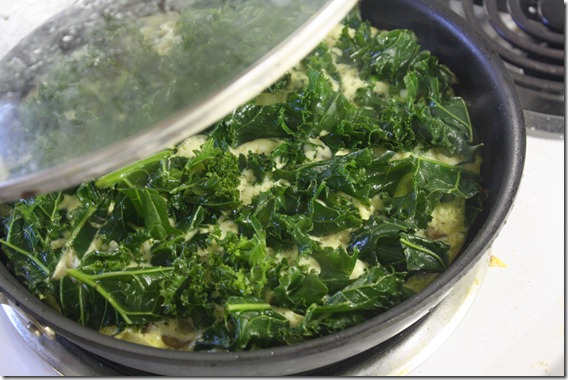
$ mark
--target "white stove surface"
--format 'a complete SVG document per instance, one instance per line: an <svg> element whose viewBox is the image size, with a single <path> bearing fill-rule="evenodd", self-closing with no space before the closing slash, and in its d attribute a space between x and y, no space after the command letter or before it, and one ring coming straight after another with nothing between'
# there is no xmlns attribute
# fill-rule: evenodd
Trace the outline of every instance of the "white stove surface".
<svg viewBox="0 0 568 380"><path fill-rule="evenodd" d="M565 376L564 348L565 338L564 316L565 312L565 199L564 195L565 165L565 145L563 140L528 137L526 163L522 183L514 206L505 225L492 247L493 264L488 269L476 299L457 329L417 367L408 369L408 376ZM4 55L14 42L29 32L33 26L73 1L63 0L46 2L34 0L0 0L0 55ZM53 376L58 374L42 361L17 333L5 314L0 308L0 376Z"/></svg>

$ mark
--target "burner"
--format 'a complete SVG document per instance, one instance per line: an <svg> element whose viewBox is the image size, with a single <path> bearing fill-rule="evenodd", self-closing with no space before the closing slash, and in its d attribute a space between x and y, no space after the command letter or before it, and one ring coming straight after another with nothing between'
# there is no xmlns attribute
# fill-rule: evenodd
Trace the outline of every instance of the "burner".
<svg viewBox="0 0 568 380"><path fill-rule="evenodd" d="M528 132L543 136L563 137L564 131L565 86L564 82L565 72L564 62L565 24L565 6L562 0L449 0L450 7L464 18L480 32L505 63L515 83L525 111L525 119Z"/></svg>

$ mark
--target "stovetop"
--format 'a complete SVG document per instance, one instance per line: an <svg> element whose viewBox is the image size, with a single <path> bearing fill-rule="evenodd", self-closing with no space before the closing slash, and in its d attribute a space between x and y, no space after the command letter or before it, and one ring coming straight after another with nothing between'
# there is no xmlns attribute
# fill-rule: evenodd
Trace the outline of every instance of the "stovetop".
<svg viewBox="0 0 568 380"><path fill-rule="evenodd" d="M445 0L449 7L461 16L481 34L493 49L503 60L514 81L525 112L527 130L530 135L556 138L564 136L565 95L565 3L561 0Z"/></svg>

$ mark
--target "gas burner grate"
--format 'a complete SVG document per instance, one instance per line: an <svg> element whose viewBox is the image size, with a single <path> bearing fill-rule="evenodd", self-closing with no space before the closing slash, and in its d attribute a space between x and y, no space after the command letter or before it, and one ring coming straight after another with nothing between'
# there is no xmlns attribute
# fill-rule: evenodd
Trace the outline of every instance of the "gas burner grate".
<svg viewBox="0 0 568 380"><path fill-rule="evenodd" d="M565 102L564 98L565 90L565 6L563 0L449 0L449 7L464 18L482 34L490 45L503 60L515 83L525 111L525 120L529 133L550 137L563 137L564 131Z"/></svg>

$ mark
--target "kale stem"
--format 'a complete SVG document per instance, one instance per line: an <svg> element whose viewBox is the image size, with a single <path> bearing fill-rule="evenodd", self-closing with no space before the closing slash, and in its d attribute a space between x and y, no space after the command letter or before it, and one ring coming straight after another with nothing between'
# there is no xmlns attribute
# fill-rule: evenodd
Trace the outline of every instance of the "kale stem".
<svg viewBox="0 0 568 380"><path fill-rule="evenodd" d="M58 192L58 194L53 206L53 208L50 214L48 215L52 224L54 224L53 222L58 209L58 207L61 202L62 192ZM51 241L50 237L49 236L49 231L46 231L46 235L43 238L44 245Z"/></svg>
<svg viewBox="0 0 568 380"><path fill-rule="evenodd" d="M2 239L0 239L0 244L4 244L4 245L25 256L30 260L37 266L48 276L50 272L48 268L32 254L14 245L9 242Z"/></svg>
<svg viewBox="0 0 568 380"><path fill-rule="evenodd" d="M226 308L228 312L243 311L261 311L271 309L271 305L270 304L262 303L246 303L248 304L243 304L227 305Z"/></svg>
<svg viewBox="0 0 568 380"><path fill-rule="evenodd" d="M93 206L91 206L83 217L77 224L73 230L70 237L69 238L66 242L66 247L71 247L74 242L74 241L81 230L87 221L90 217L97 209L97 207Z"/></svg>
<svg viewBox="0 0 568 380"><path fill-rule="evenodd" d="M68 275L85 284L91 287L96 291L112 305L114 309L118 312L127 324L132 324L132 320L128 316L121 306L113 297L92 278L92 276L87 275L80 271L73 269L67 269L66 272Z"/></svg>
<svg viewBox="0 0 568 380"><path fill-rule="evenodd" d="M59 205L61 202L61 198L62 194L63 193L59 192L56 200L53 207L52 212L50 216L50 220L53 221Z"/></svg>
<svg viewBox="0 0 568 380"><path fill-rule="evenodd" d="M137 270L110 272L101 273L96 275L89 275L89 279L90 278L96 281L101 279L117 277L123 277L127 275L133 276L140 274L150 274L158 272L160 273L172 271L175 268L171 267L154 267L152 268L145 268Z"/></svg>

